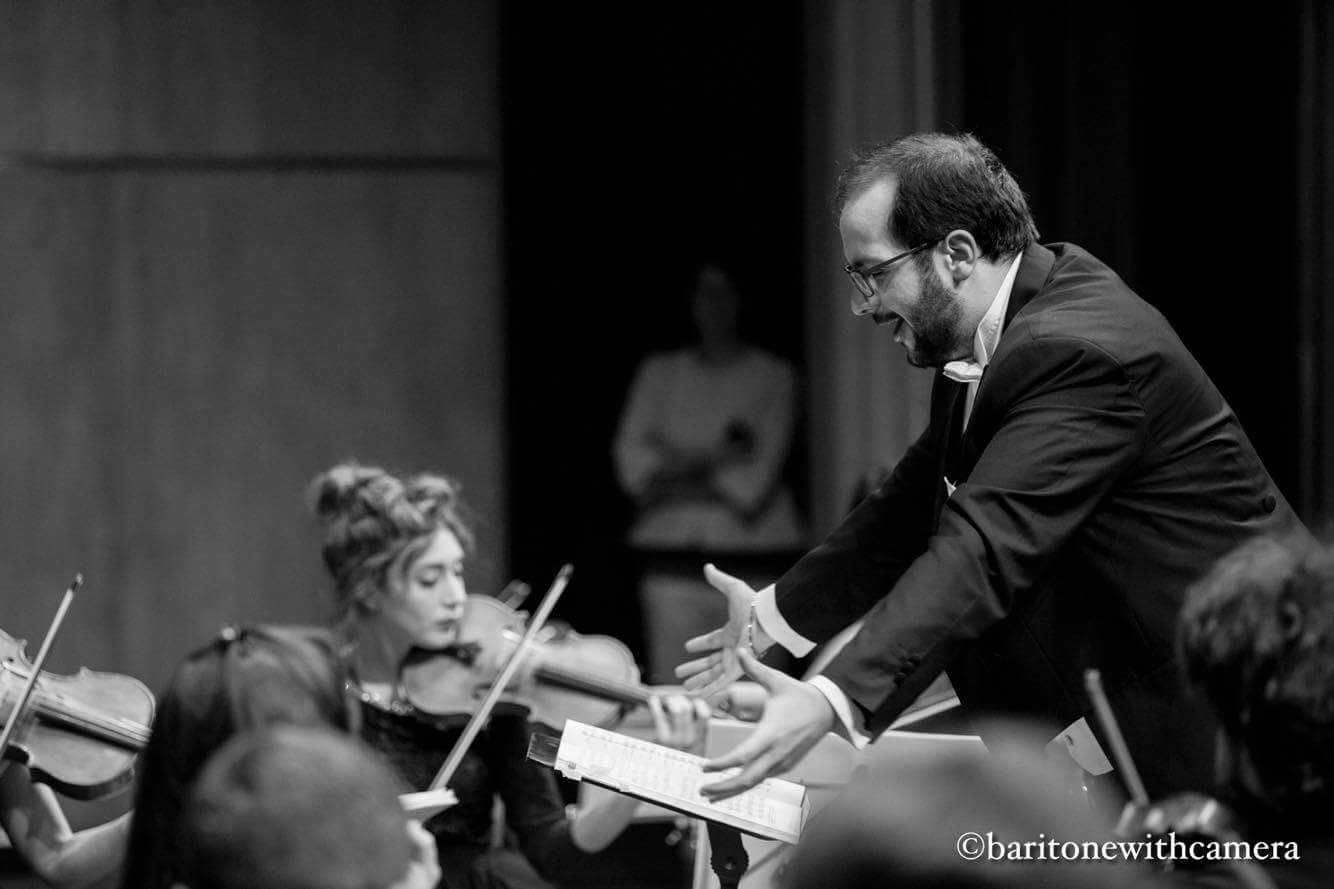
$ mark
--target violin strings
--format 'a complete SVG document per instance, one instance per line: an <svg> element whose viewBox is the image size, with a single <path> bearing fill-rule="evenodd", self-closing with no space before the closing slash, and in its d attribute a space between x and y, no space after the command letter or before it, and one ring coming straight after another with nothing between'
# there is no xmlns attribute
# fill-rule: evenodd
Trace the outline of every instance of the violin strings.
<svg viewBox="0 0 1334 889"><path fill-rule="evenodd" d="M123 717L107 717L78 702L67 700L58 695L39 694L34 696L33 705L38 715L60 721L110 740L116 741L137 749L146 744L149 736L148 727Z"/></svg>
<svg viewBox="0 0 1334 889"><path fill-rule="evenodd" d="M31 703L40 715L51 717L58 721L62 719L78 727L101 733L109 740L120 741L128 745L141 747L146 744L150 734L149 727L125 717L108 717L79 702L69 700L62 695L38 691L34 693ZM5 669L26 680L29 674L27 670L7 661Z"/></svg>

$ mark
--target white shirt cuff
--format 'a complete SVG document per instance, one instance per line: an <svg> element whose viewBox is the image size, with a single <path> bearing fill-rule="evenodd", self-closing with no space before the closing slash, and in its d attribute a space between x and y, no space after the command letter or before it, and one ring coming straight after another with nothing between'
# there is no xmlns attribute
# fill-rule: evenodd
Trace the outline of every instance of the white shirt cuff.
<svg viewBox="0 0 1334 889"><path fill-rule="evenodd" d="M771 584L756 594L753 604L756 619L766 634L775 642L798 658L805 656L815 647L815 643L796 632L780 614L776 604L775 585Z"/></svg>
<svg viewBox="0 0 1334 889"><path fill-rule="evenodd" d="M824 675L818 675L806 681L823 694L830 704L843 728L843 734L859 749L869 745L870 739L861 729L860 712L856 710L844 692Z"/></svg>

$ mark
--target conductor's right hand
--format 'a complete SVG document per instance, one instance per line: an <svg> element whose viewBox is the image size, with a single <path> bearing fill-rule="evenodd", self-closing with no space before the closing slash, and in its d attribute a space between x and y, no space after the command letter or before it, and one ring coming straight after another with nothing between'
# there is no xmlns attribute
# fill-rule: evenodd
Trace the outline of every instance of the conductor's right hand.
<svg viewBox="0 0 1334 889"><path fill-rule="evenodd" d="M675 675L682 680L686 690L692 694L708 697L722 691L743 673L737 657L737 649L742 643L755 593L746 583L719 570L713 564L707 564L704 569L705 579L727 599L728 619L724 626L685 642L685 651L693 653L709 653L705 656L682 664L675 668Z"/></svg>

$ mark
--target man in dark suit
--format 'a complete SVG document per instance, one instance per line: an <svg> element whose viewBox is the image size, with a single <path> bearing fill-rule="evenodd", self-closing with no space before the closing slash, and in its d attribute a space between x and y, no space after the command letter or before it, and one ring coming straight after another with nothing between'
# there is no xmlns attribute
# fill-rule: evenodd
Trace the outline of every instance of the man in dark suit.
<svg viewBox="0 0 1334 889"><path fill-rule="evenodd" d="M1180 686L1173 646L1174 621L1184 591L1214 560L1248 537L1300 527L1224 400L1160 314L1137 297L1110 269L1074 244L1041 245L1023 193L993 153L971 136L919 134L860 153L843 173L836 196L855 313L888 328L913 365L941 368L932 393L929 426L892 473L830 536L771 587L757 593L709 566L705 575L729 598L729 623L686 644L703 656L677 669L691 690L711 694L747 670L773 694L754 735L714 766L744 768L707 791L728 796L794 764L819 736L838 727L854 738L883 730L943 668L972 714L1032 717L1052 723L1055 739L1091 774L1111 769L1083 690L1083 671L1097 666L1151 795L1207 784L1213 727L1206 708L1188 699ZM864 615L863 628L820 676L804 684L775 673L752 658L776 641L799 656Z"/></svg>

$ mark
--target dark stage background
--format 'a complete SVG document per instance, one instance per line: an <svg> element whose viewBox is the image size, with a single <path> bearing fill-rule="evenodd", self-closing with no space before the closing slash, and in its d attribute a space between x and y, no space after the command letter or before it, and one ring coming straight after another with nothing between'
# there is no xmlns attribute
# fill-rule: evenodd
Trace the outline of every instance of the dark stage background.
<svg viewBox="0 0 1334 889"><path fill-rule="evenodd" d="M632 514L613 477L609 448L635 365L648 352L682 344L689 334L686 295L692 268L704 259L720 260L735 274L746 301L747 332L755 342L797 363L802 363L801 8L796 2L763 5L694 3L623 6L611 17L585 9L513 2L503 16L506 269L510 445L508 461L513 572L543 586L563 561L573 561L577 572L559 612L585 632L613 633L640 650L633 570L621 541ZM800 447L790 463L800 473Z"/></svg>
<svg viewBox="0 0 1334 889"><path fill-rule="evenodd" d="M634 363L645 351L672 345L685 335L678 309L681 282L698 255L723 256L737 268L753 302L756 337L804 367L825 357L802 354L805 311L841 311L840 294L802 296L801 214L827 214L827 206L804 199L798 174L810 123L826 113L810 89L825 62L797 51L825 19L808 4L781 3L755 7L662 4L610 19L511 3L503 19L507 335L509 368L511 565L519 576L544 581L563 560L575 560L578 576L563 610L583 627L637 639L632 570L620 542L630 514L613 481L608 446ZM1231 402L1283 490L1313 520L1320 512L1299 478L1297 191L1298 19L1281 5L1262 17L1201 17L1159 5L1151 11L1129 4L937 4L935 30L941 129L968 129L997 149L1029 194L1044 240L1074 240L1105 260L1167 316Z"/></svg>
<svg viewBox="0 0 1334 889"><path fill-rule="evenodd" d="M1074 240L1105 260L1140 294L1164 313L1233 406L1279 485L1296 505L1311 505L1298 477L1298 240L1297 149L1298 135L1299 23L1292 4L1273 4L1259 15L1207 16L1174 4L1036 4L1042 15L1016 15L1014 7L967 1L962 9L962 111L955 119L995 147L1030 195L1044 240Z"/></svg>
<svg viewBox="0 0 1334 889"><path fill-rule="evenodd" d="M633 571L621 542L631 515L612 478L609 446L634 365L686 336L683 293L690 270L704 258L729 264L749 300L751 336L821 383L840 356L822 338L830 313L846 313L846 285L817 235L833 225L826 199L851 131L862 137L885 99L920 107L890 117L971 130L996 148L1027 189L1045 239L1077 241L1103 258L1166 314L1236 409L1280 485L1311 523L1323 523L1334 500L1334 314L1326 307L1334 278L1334 28L1324 0L1285 0L1236 17L1160 4L890 0L647 3L591 8L526 2L383 0L95 0L77 4L13 2L0 9L0 628L37 639L73 570L90 578L53 659L58 671L86 664L162 682L182 655L232 620L324 621L331 609L301 491L313 474L343 456L460 475L478 516L481 548L468 582L492 591L513 575L543 588L562 561L577 565L561 614L583 631L612 633L640 646ZM806 421L790 469L807 502L844 503L849 492L818 489L845 428ZM805 403L866 412L856 392L812 384Z"/></svg>
<svg viewBox="0 0 1334 889"><path fill-rule="evenodd" d="M228 619L324 619L329 607L300 490L321 467L349 454L399 468L438 467L462 476L483 532L474 585L493 590L513 575L543 586L561 561L578 567L563 613L583 628L639 640L632 574L620 542L630 514L611 477L609 443L635 362L684 338L683 288L691 268L706 257L730 264L749 299L751 336L814 377L837 356L811 347L810 329L844 307L843 282L813 293L811 272L838 264L812 246L809 219L830 226L826 195L838 164L811 149L840 123L823 87L828 69L846 62L854 77L915 70L874 65L878 35L865 29L855 51L840 39L884 20L857 3L651 4L602 14L519 2L163 4L7 5L0 72L0 288L3 292L0 566L10 632L34 637L72 570L87 572L90 586L56 662L120 668L158 684L187 647ZM970 129L995 146L1029 191L1043 235L1088 246L1165 312L1237 409L1280 484L1311 521L1325 518L1329 495L1328 279L1329 13L1320 3L1282 3L1246 21L1106 4L960 2L899 4L932 16L906 50L933 50L920 91L935 95L935 126ZM827 459L812 428L801 433L791 469L800 490Z"/></svg>

